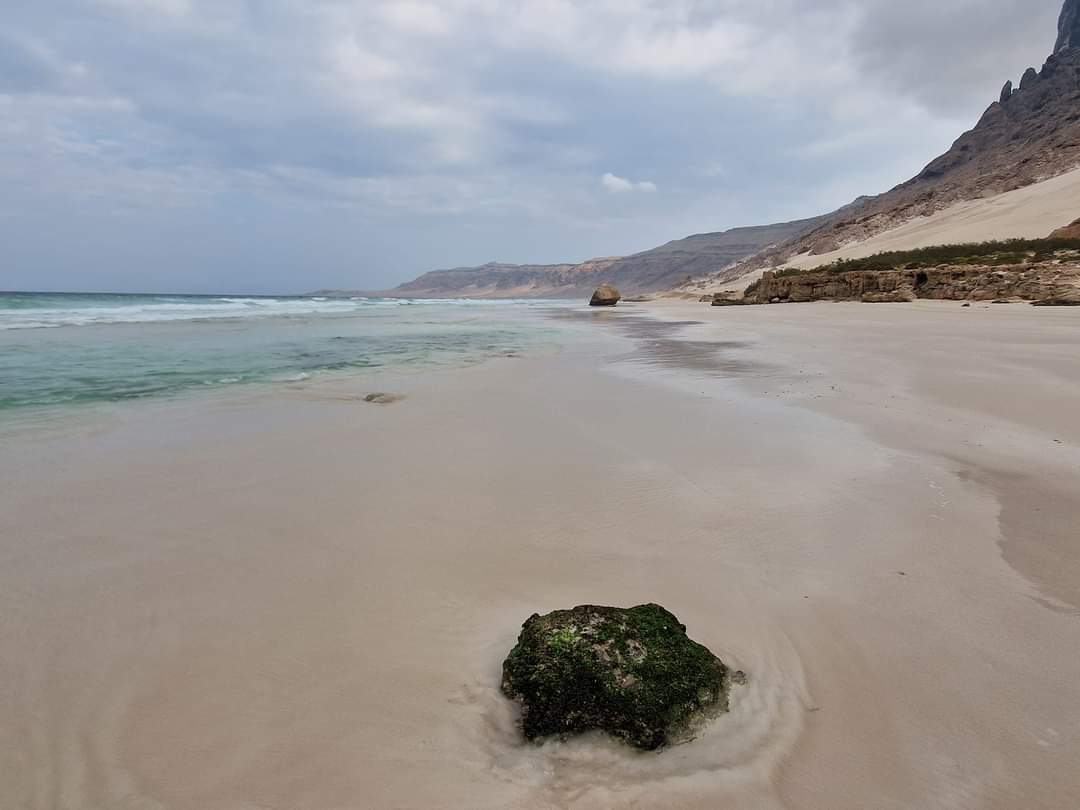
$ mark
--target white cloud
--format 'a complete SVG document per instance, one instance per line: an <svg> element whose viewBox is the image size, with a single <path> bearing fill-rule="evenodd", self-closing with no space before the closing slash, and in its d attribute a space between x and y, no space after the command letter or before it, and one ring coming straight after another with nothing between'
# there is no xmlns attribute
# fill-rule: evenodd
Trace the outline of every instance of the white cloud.
<svg viewBox="0 0 1080 810"><path fill-rule="evenodd" d="M635 182L609 172L602 175L600 181L602 186L611 193L620 193L641 192L652 193L657 191L657 185L650 181Z"/></svg>
<svg viewBox="0 0 1080 810"><path fill-rule="evenodd" d="M601 184L609 191L616 193L620 193L633 191L634 187L633 183L625 178L619 177L611 173L605 173L601 179Z"/></svg>
<svg viewBox="0 0 1080 810"><path fill-rule="evenodd" d="M380 11L385 20L393 26L407 32L431 36L446 35L451 29L450 17L440 8L432 3L409 0L398 0L382 7Z"/></svg>
<svg viewBox="0 0 1080 810"><path fill-rule="evenodd" d="M186 16L192 12L191 0L98 0L101 5L118 9L127 12L137 14L154 13L176 17Z"/></svg>

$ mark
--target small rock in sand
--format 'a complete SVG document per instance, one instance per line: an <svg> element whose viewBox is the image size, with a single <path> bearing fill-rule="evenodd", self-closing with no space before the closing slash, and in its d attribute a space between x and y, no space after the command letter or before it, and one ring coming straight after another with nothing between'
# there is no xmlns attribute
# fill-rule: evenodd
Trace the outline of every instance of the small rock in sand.
<svg viewBox="0 0 1080 810"><path fill-rule="evenodd" d="M373 404L384 405L392 404L404 399L404 395L398 394L378 392L380 393L372 393L367 395L363 398L365 402Z"/></svg>

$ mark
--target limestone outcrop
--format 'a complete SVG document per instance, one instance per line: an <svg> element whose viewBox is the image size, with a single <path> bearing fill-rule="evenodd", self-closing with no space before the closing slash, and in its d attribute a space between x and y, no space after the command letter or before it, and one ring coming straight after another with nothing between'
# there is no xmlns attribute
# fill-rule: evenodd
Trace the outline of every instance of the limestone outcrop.
<svg viewBox="0 0 1080 810"><path fill-rule="evenodd" d="M738 305L744 302L742 293L736 292L717 292L711 298L711 306L727 306Z"/></svg>
<svg viewBox="0 0 1080 810"><path fill-rule="evenodd" d="M610 284L604 283L599 286L594 292L590 301L590 306L616 306L621 299L621 296L617 288Z"/></svg>
<svg viewBox="0 0 1080 810"><path fill-rule="evenodd" d="M1042 263L993 266L947 265L930 268L833 272L828 269L791 273L769 271L748 288L744 300L747 304L787 303L817 301L859 301L871 303L905 302L920 299L978 301L1020 300L1036 302L1069 301L1080 294L1080 262L1046 262Z"/></svg>
<svg viewBox="0 0 1080 810"><path fill-rule="evenodd" d="M1070 224L1054 231L1049 236L1050 239L1080 239L1080 218Z"/></svg>

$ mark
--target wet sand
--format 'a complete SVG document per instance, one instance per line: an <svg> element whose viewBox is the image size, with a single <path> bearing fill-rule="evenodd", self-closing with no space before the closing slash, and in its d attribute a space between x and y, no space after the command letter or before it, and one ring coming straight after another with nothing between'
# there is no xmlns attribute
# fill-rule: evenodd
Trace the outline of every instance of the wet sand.
<svg viewBox="0 0 1080 810"><path fill-rule="evenodd" d="M1080 572L1080 311L929 305L814 304L742 309L668 303L582 315L561 351L424 376L366 378L103 409L0 431L0 807L204 810L391 808L1066 808L1080 805ZM518 741L512 709L497 691L500 662L529 614L582 603L634 604L658 600L681 617L693 637L751 676L725 715L694 742L655 755L636 755L598 738L534 747ZM389 405L362 402L373 391L405 394Z"/></svg>

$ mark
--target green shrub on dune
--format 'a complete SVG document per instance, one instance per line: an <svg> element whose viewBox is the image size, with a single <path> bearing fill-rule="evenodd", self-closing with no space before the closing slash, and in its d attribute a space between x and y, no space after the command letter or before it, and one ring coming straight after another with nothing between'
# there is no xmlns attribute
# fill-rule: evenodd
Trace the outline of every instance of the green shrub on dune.
<svg viewBox="0 0 1080 810"><path fill-rule="evenodd" d="M861 258L840 260L810 269L784 268L775 271L775 277L782 278L806 272L826 272L838 274L853 272L878 271L901 269L918 269L950 265L996 266L1046 262L1056 259L1080 259L1080 239L1070 238L1052 239L1018 239L925 247L911 250L885 252Z"/></svg>

